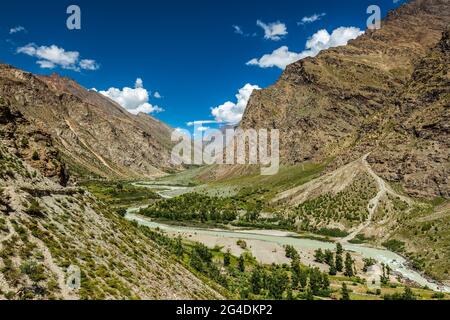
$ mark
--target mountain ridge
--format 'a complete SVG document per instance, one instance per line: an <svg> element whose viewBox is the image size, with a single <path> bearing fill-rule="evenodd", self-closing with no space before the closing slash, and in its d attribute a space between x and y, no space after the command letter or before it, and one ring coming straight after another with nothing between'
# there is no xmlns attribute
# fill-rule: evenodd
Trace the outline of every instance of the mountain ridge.
<svg viewBox="0 0 450 320"><path fill-rule="evenodd" d="M152 177L164 175L164 171L169 171L177 169L170 163L171 133L173 129L152 117L148 115L132 115L112 100L100 94L82 87L72 80L55 74L51 76L36 76L7 65L0 65L0 94L9 107L20 112L34 125L47 131L51 135L63 158L75 176L79 177L128 178Z"/></svg>

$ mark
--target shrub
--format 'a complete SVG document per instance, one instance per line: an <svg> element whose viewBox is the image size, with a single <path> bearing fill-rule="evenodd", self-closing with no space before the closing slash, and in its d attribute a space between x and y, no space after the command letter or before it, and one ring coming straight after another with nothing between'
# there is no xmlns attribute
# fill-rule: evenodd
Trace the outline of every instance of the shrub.
<svg viewBox="0 0 450 320"><path fill-rule="evenodd" d="M44 215L43 209L40 205L38 201L36 199L32 199L28 207L25 211L28 214L32 216L35 216L40 217Z"/></svg>
<svg viewBox="0 0 450 320"><path fill-rule="evenodd" d="M405 248L404 249L405 243L399 240L393 239L391 239L381 244L386 248L394 252L404 252Z"/></svg>
<svg viewBox="0 0 450 320"><path fill-rule="evenodd" d="M40 160L40 158L39 154L35 149L32 155L32 160L36 161Z"/></svg>

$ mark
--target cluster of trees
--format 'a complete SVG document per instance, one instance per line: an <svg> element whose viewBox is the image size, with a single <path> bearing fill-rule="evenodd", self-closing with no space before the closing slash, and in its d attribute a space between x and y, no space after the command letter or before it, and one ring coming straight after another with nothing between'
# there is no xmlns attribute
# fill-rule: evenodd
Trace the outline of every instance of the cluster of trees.
<svg viewBox="0 0 450 320"><path fill-rule="evenodd" d="M188 266L222 286L235 296L239 296L243 299L303 299L312 300L316 297L329 297L333 291L330 286L330 279L328 273L322 272L317 268L308 267L301 264L299 254L293 246L285 245L285 255L292 260L290 264L276 265L265 265L256 263L255 259L247 252L238 257L234 257L229 250L222 252L220 248L210 249L201 243L187 244L183 242L181 237L171 238L161 233L145 227L139 227L143 232L154 241L168 250L178 257L180 262ZM337 243L335 252L316 250L316 260L319 259L321 263L327 263L337 265L336 258L345 256L342 268L344 274L350 277L354 275L354 262L349 253L345 253L341 245ZM418 298L410 288L406 287L403 293L386 294L382 297L386 300L413 300ZM340 291L342 300L350 300L350 289L343 282ZM383 276L389 278L390 270L388 266L383 266ZM373 259L366 259L365 264L369 265L373 264Z"/></svg>
<svg viewBox="0 0 450 320"><path fill-rule="evenodd" d="M310 268L301 265L297 253L289 266L273 265L267 268L260 265L256 266L251 273L250 278L250 291L254 296L265 297L272 299L294 299L298 298L312 300L316 296L328 297L331 293L330 284L328 274L322 272L317 268Z"/></svg>
<svg viewBox="0 0 450 320"><path fill-rule="evenodd" d="M286 245L284 246L285 250L285 256L293 260L298 259L300 259L300 256L298 252L293 246L289 245Z"/></svg>
<svg viewBox="0 0 450 320"><path fill-rule="evenodd" d="M286 253L292 260L290 265L266 265L258 264L248 252L234 258L229 250L222 253L221 248L211 249L200 243L195 243L191 245L185 244L180 237L173 239L163 234L144 227L140 228L155 241L166 248L179 258L181 262L186 263L193 269L216 282L233 293L244 299L312 299L316 296L322 296L326 297L331 294L330 283L327 273L322 272L317 268L312 268L301 265L299 253L291 246L286 246Z"/></svg>
<svg viewBox="0 0 450 320"><path fill-rule="evenodd" d="M343 191L336 194L327 193L316 198L304 202L296 208L296 213L300 220L309 220L312 216L317 222L346 221L352 223L357 223L366 220L368 215L367 206L368 201L376 194L376 188L370 179L366 179L364 176L360 176L356 181Z"/></svg>
<svg viewBox="0 0 450 320"><path fill-rule="evenodd" d="M146 215L155 218L162 218L170 220L183 221L195 221L206 222L210 221L228 223L236 219L240 210L242 210L242 205L229 198L211 197L194 193L190 193L170 199L165 199L157 202L146 208L141 210L140 214Z"/></svg>
<svg viewBox="0 0 450 320"><path fill-rule="evenodd" d="M405 287L405 289L403 293L399 293L397 292L393 294L385 294L383 297L384 300L407 300L405 301L417 300L417 297L411 289L410 287Z"/></svg>
<svg viewBox="0 0 450 320"><path fill-rule="evenodd" d="M195 243L192 249L188 252L190 264L190 266L196 270L204 275L206 275L226 287L227 287L227 280L225 276L221 273L219 268L216 263L213 262L213 256L209 248L204 245L200 243Z"/></svg>
<svg viewBox="0 0 450 320"><path fill-rule="evenodd" d="M380 282L384 285L390 284L389 283L389 282L391 270L390 266L383 263L382 264L382 275L380 277Z"/></svg>
<svg viewBox="0 0 450 320"><path fill-rule="evenodd" d="M320 248L315 251L315 261L319 263L326 263L329 267L329 275L335 275L339 272L343 272L345 276L350 277L354 276L356 273L354 266L354 261L348 251L345 255L345 262L343 258L344 251L342 246L339 242L336 245L336 252L334 253L328 249L324 251Z"/></svg>

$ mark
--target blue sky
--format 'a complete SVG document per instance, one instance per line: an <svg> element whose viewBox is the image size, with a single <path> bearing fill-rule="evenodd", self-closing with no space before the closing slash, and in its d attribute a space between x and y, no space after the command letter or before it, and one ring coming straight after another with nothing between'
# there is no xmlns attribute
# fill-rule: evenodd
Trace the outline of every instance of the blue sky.
<svg viewBox="0 0 450 320"><path fill-rule="evenodd" d="M333 30L344 27L366 28L367 6L374 4L379 5L383 14L405 1L387 0L306 1L292 0L246 0L143 1L139 0L117 1L50 1L10 1L2 3L0 14L0 61L34 73L49 74L56 72L74 79L87 88L94 88L105 91L111 88L117 88L115 94L121 99L122 87L130 87L131 94L150 94L146 106L155 109L156 104L165 111L152 114L174 127L186 127L187 122L198 120L215 120L210 110L226 103L236 104L238 90L249 84L264 88L275 82L282 72L282 66L267 67L259 58L287 45L288 49L279 51L280 54L299 54L304 51L306 40L324 28L331 34ZM81 30L67 30L66 25L66 7L75 3L82 9ZM51 50L53 44L56 53L78 53L75 64L63 59L49 61L39 55L39 49ZM245 104L247 91L243 90L240 103ZM155 91L161 94L162 98L154 98ZM310 17L306 23L300 23L304 17ZM136 103L131 96L131 101L123 101L131 104ZM246 63L255 58L253 66ZM135 83L139 77L144 83ZM137 88L139 92L131 91Z"/></svg>

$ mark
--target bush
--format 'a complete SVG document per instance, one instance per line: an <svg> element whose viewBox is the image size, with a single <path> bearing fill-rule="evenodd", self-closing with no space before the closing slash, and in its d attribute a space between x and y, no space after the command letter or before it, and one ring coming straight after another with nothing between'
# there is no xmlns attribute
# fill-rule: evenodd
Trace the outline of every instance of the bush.
<svg viewBox="0 0 450 320"><path fill-rule="evenodd" d="M40 217L44 215L44 210L36 199L32 199L28 207L25 211L28 214L32 216L35 216Z"/></svg>
<svg viewBox="0 0 450 320"><path fill-rule="evenodd" d="M405 243L399 240L393 239L391 239L381 244L390 251L397 252L404 252L405 248Z"/></svg>
<svg viewBox="0 0 450 320"><path fill-rule="evenodd" d="M125 217L126 213L127 215L127 210L124 208L120 208L116 210L117 214L121 216L121 217Z"/></svg>
<svg viewBox="0 0 450 320"><path fill-rule="evenodd" d="M238 240L237 243L237 244L241 249L245 250L247 249L247 245L246 241L242 240Z"/></svg>
<svg viewBox="0 0 450 320"><path fill-rule="evenodd" d="M32 155L32 160L36 161L40 160L40 158L39 153L35 150Z"/></svg>

